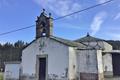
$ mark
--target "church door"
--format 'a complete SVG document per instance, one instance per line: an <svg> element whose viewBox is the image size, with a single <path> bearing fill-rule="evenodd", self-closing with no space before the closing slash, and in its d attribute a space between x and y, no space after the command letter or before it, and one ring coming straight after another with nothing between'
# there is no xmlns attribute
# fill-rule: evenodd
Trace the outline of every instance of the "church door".
<svg viewBox="0 0 120 80"><path fill-rule="evenodd" d="M39 80L46 80L46 57L41 57L43 58L39 58Z"/></svg>

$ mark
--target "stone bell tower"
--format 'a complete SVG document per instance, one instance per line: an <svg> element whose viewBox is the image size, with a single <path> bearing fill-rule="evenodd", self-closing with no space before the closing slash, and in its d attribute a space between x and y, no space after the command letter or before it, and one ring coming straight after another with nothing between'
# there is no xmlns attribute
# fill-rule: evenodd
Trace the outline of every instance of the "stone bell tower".
<svg viewBox="0 0 120 80"><path fill-rule="evenodd" d="M42 10L44 11L40 14L41 15L37 17L36 24L36 39L42 37L48 37L53 34L53 17L52 19L51 14L50 12L48 17L46 13L45 14L45 9Z"/></svg>

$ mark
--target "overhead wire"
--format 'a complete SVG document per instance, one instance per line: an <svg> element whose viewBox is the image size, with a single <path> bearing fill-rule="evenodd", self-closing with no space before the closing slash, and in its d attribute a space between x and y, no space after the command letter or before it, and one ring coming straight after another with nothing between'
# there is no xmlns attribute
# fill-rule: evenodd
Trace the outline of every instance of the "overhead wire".
<svg viewBox="0 0 120 80"><path fill-rule="evenodd" d="M15 32L27 29L35 26L36 25L32 25L30 26L29 26L17 29L6 32L0 34L0 36L4 35Z"/></svg>
<svg viewBox="0 0 120 80"><path fill-rule="evenodd" d="M58 20L72 15L85 11L86 11L93 8L106 4L115 0L108 0L108 1L94 5L86 8L72 13L59 17L53 20Z"/></svg>
<svg viewBox="0 0 120 80"><path fill-rule="evenodd" d="M81 12L89 10L93 8L95 8L99 6L102 6L103 5L111 2L115 0L108 0L108 1L98 4L91 6L81 10L68 14L57 18L53 19L54 21L67 17ZM8 34L19 31L23 30L34 27L36 25L33 25L29 26L17 29L6 32L2 33L0 33L0 36Z"/></svg>

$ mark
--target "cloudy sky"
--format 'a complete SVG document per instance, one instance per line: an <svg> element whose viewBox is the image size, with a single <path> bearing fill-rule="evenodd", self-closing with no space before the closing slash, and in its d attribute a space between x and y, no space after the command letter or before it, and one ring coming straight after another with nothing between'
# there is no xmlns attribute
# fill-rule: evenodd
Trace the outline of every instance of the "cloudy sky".
<svg viewBox="0 0 120 80"><path fill-rule="evenodd" d="M111 2L102 6L97 7L93 9L67 17L66 18L54 21L54 35L60 37L73 40L77 39L86 35L88 31L90 34L91 35L100 38L110 40L110 39L115 40L120 40L120 0L115 0ZM2 33L16 29L32 25L33 24L35 24L36 16L39 16L43 8L47 9L46 10L46 13L52 13L52 17L55 18L66 15L71 13L88 7L94 5L102 3L109 0L0 0L0 33ZM35 39L35 27L29 29L6 35L0 36L0 42L3 43L8 41L9 42L14 42L18 40L22 40L28 42L33 41L31 40Z"/></svg>

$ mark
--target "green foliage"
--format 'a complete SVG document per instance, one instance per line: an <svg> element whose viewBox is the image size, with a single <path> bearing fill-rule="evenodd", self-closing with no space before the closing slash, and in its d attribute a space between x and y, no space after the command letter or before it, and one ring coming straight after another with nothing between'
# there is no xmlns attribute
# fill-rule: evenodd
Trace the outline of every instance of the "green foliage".
<svg viewBox="0 0 120 80"><path fill-rule="evenodd" d="M23 48L28 44L23 42L23 41L18 41L13 44L9 43L8 42L2 45L0 43L0 70L1 68L4 69L4 62L11 61L21 61L22 52L22 48Z"/></svg>
<svg viewBox="0 0 120 80"><path fill-rule="evenodd" d="M120 41L109 40L105 41L112 45L114 50L120 50Z"/></svg>

